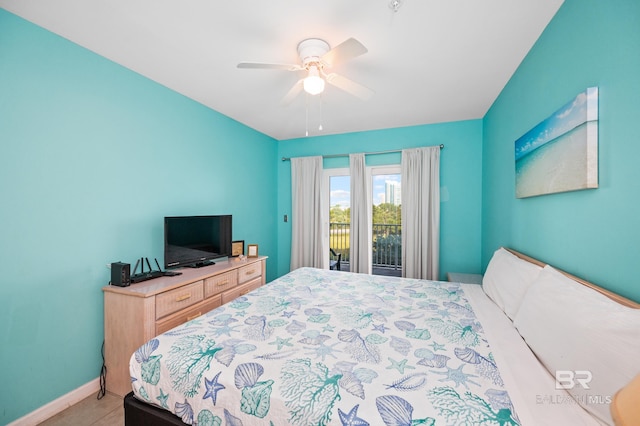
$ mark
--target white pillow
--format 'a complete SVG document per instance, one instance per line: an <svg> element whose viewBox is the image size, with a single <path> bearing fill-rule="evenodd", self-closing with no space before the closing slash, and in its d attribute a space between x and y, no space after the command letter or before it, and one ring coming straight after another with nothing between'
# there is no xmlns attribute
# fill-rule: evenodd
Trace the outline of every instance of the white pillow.
<svg viewBox="0 0 640 426"><path fill-rule="evenodd" d="M572 280L550 266L546 266L527 293L514 320L514 324L523 338L552 375L556 377L556 388L567 389L577 402L594 415L607 422L612 423L609 404L614 394L640 372L640 310L622 306L603 295Z"/></svg>
<svg viewBox="0 0 640 426"><path fill-rule="evenodd" d="M540 266L534 264L519 258L505 249L501 248L496 250L492 258L489 263L482 282L485 293L506 313L509 318L513 319L527 290L531 284L537 277L542 269Z"/></svg>

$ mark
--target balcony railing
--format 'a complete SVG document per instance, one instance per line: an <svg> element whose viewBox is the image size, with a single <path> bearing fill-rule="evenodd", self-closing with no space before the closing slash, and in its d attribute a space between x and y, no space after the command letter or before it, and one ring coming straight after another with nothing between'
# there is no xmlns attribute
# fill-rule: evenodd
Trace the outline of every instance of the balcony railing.
<svg viewBox="0 0 640 426"><path fill-rule="evenodd" d="M397 271L401 271L402 267L401 260L401 236L402 226L397 224L373 224L372 247L372 264L373 268L382 268ZM342 253L342 262L349 263L350 233L350 224L346 223L330 222L330 247L337 253Z"/></svg>

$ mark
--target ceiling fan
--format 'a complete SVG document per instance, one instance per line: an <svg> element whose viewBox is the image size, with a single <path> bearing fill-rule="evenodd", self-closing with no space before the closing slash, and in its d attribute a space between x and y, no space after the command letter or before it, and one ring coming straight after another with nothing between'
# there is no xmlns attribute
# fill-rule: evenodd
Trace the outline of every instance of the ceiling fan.
<svg viewBox="0 0 640 426"><path fill-rule="evenodd" d="M323 92L326 82L352 95L367 101L374 93L371 89L335 73L328 73L324 70L331 68L339 63L352 59L368 52L367 48L354 38L350 38L332 49L326 41L315 38L310 38L299 42L297 49L301 63L300 65L292 64L240 62L237 67L243 69L276 69L290 71L305 71L307 76L297 81L282 100L282 104L288 104L303 91L315 95Z"/></svg>

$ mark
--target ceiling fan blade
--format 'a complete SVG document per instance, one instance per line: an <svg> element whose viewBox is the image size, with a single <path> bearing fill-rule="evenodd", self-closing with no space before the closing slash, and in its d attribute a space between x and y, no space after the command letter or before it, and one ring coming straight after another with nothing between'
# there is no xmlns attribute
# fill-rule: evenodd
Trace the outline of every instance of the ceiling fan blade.
<svg viewBox="0 0 640 426"><path fill-rule="evenodd" d="M321 57L321 61L325 63L329 67L335 66L337 64L351 59L368 52L367 48L357 40L353 38L350 38L338 45Z"/></svg>
<svg viewBox="0 0 640 426"><path fill-rule="evenodd" d="M299 71L305 69L298 65L290 64L266 63L240 62L242 63L238 63L237 68L246 69L277 69L291 71Z"/></svg>
<svg viewBox="0 0 640 426"><path fill-rule="evenodd" d="M299 79L295 84L283 98L280 103L283 107L288 105L302 92L303 88L303 83L304 79Z"/></svg>
<svg viewBox="0 0 640 426"><path fill-rule="evenodd" d="M332 73L327 75L326 76L326 81L330 84L338 88L363 100L368 100L374 95L374 91L362 85L337 74Z"/></svg>

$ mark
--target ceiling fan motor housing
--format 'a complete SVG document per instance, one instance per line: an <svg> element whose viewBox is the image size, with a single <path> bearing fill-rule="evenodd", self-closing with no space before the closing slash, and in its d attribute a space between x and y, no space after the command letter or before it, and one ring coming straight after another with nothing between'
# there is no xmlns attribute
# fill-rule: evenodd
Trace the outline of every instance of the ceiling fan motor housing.
<svg viewBox="0 0 640 426"><path fill-rule="evenodd" d="M330 49L329 44L323 40L319 39L311 38L303 41L299 43L297 48L300 59L304 67L306 67L312 63L320 63L320 58L326 54Z"/></svg>

